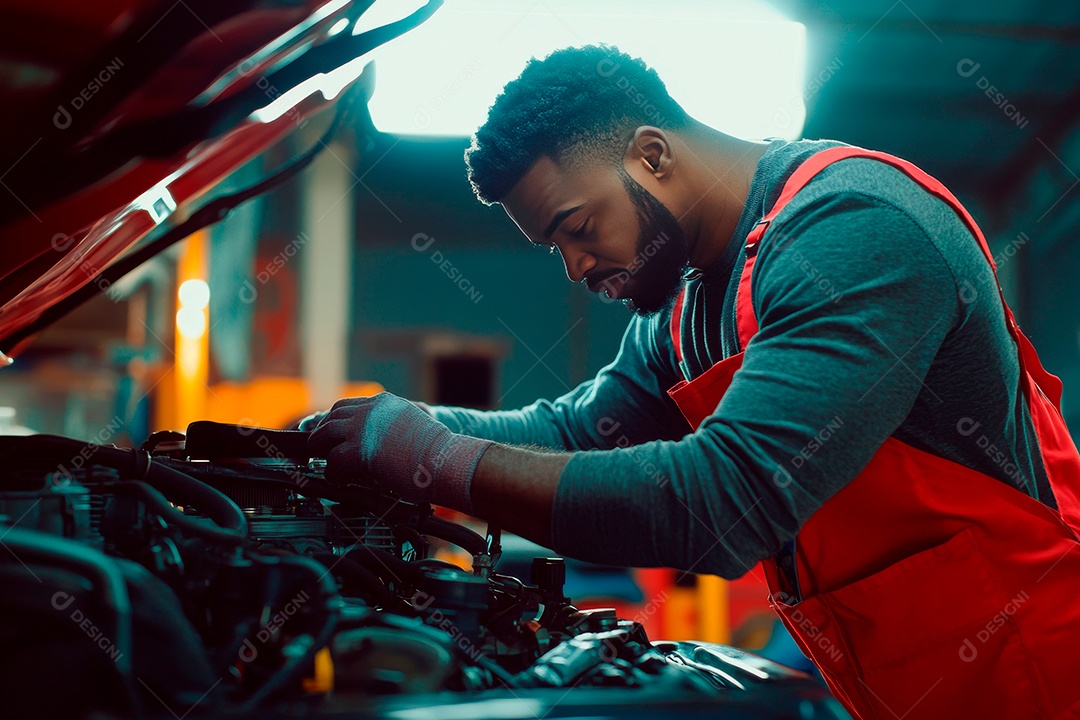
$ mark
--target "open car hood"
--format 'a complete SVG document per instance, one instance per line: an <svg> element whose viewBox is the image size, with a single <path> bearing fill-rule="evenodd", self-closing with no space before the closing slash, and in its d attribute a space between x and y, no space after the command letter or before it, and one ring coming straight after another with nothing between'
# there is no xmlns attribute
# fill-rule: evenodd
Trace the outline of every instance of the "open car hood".
<svg viewBox="0 0 1080 720"><path fill-rule="evenodd" d="M366 52L422 22L442 3L435 0L398 22L356 35L351 32L358 17L372 4L371 0L125 0L87 4L65 0L46 0L18 7L0 1L0 101L6 109L0 171L0 363L18 351L56 305L76 293L107 287L106 270L142 247L140 241L160 225L181 223L199 209L201 198L232 171L303 125L307 118L334 104L360 78Z"/></svg>

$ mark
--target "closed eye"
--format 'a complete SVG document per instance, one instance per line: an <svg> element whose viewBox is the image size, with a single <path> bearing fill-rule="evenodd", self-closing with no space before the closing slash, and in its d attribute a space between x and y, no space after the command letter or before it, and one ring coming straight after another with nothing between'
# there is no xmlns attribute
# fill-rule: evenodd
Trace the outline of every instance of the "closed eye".
<svg viewBox="0 0 1080 720"><path fill-rule="evenodd" d="M568 235L575 238L584 236L588 232L589 228L589 218L579 226L579 227L572 231L568 231Z"/></svg>

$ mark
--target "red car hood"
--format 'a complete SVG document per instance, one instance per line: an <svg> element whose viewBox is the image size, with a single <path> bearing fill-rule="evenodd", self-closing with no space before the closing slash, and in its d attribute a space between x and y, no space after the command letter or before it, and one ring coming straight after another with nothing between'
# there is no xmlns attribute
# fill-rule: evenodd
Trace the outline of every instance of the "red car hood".
<svg viewBox="0 0 1080 720"><path fill-rule="evenodd" d="M239 166L298 128L307 118L334 103L319 91L317 80L332 74L338 88L360 76L361 53L427 18L441 2L436 0L394 26L353 37L351 25L372 2L345 0L121 0L88 3L71 0L41 0L19 6L0 0L0 102L6 109L0 163L0 353L13 354L18 334L54 304L97 279L100 272L136 247L153 228L189 214L208 191Z"/></svg>

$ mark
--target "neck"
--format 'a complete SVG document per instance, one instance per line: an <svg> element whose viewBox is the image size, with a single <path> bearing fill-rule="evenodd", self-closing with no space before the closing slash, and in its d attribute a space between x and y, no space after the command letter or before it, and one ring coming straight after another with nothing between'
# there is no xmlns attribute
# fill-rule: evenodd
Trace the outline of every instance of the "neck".
<svg viewBox="0 0 1080 720"><path fill-rule="evenodd" d="M732 137L703 125L697 124L679 136L683 162L690 164L684 179L688 206L682 210L681 220L690 241L689 265L695 268L705 269L717 261L731 240L746 201L759 160L769 143L747 141Z"/></svg>

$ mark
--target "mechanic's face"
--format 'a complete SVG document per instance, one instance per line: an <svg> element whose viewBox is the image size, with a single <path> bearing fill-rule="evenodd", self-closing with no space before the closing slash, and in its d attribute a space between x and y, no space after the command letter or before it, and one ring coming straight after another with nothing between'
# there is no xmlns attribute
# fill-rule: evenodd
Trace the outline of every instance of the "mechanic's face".
<svg viewBox="0 0 1080 720"><path fill-rule="evenodd" d="M600 164L570 171L562 168L545 155L537 161L507 195L503 203L506 211L533 243L557 250L563 258L568 278L574 282L586 282L592 292L605 292L611 298L620 300L640 315L649 315L664 309L675 295L688 260L689 248L685 234L672 213L623 169Z"/></svg>

